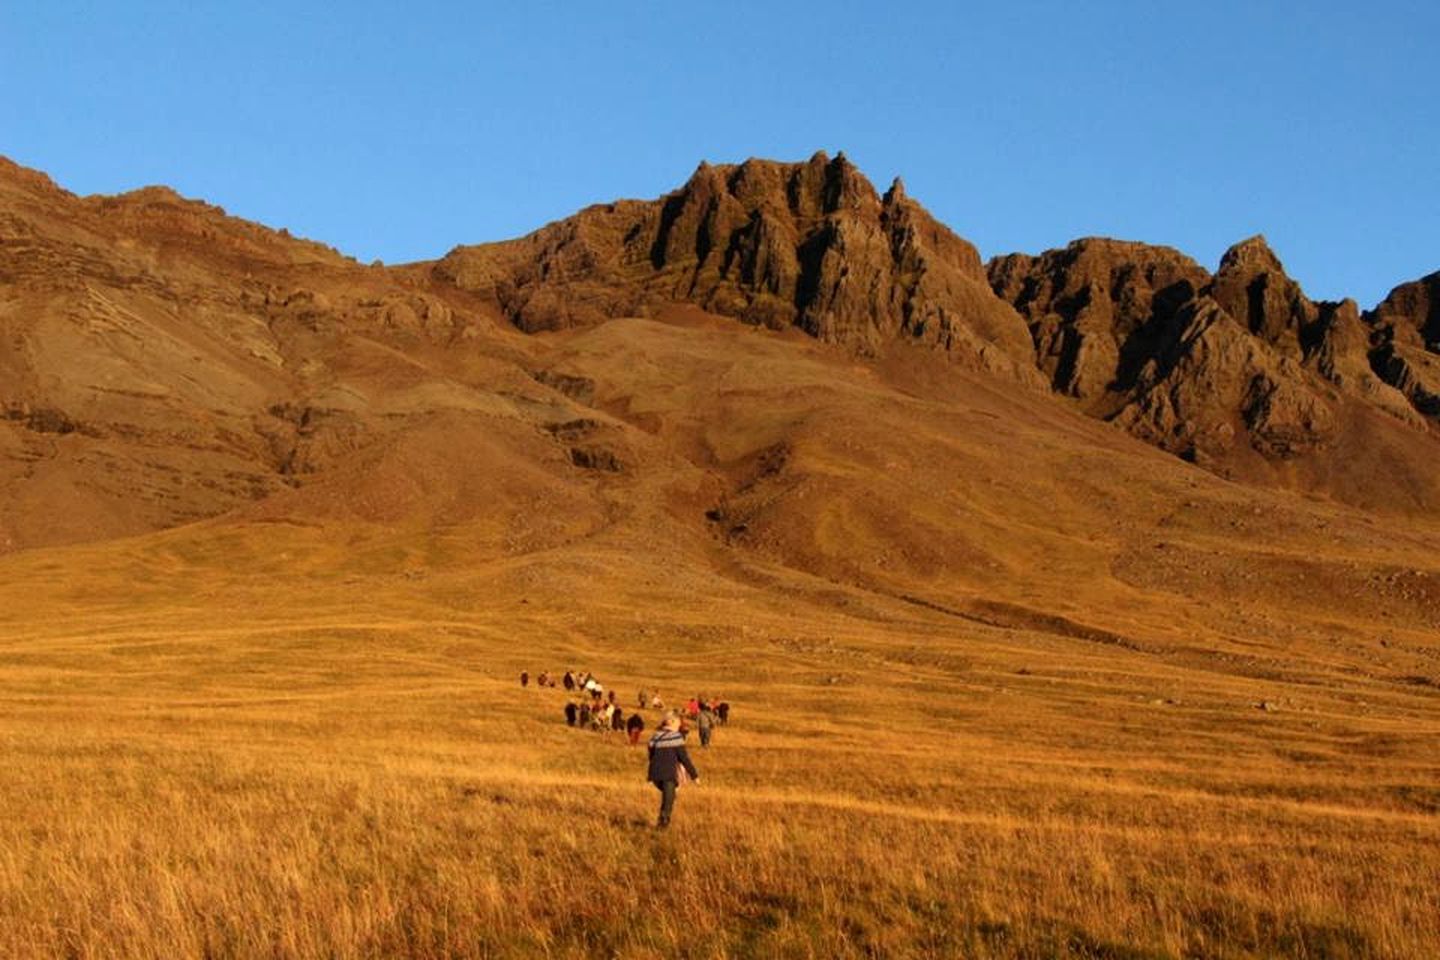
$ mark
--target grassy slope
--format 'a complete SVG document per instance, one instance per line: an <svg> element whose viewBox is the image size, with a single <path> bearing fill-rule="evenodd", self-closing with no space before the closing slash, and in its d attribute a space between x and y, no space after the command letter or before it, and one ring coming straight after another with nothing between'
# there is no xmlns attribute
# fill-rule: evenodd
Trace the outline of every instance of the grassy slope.
<svg viewBox="0 0 1440 960"><path fill-rule="evenodd" d="M563 956L768 956L1419 957L1440 946L1440 762L1437 758L1435 528L1222 483L1043 400L1006 397L979 380L936 375L920 357L867 369L790 339L680 317L675 324L632 321L535 343L542 365L597 381L593 414L628 469L612 476L550 462L512 422L439 421L434 444L399 444L361 471L246 515L127 541L20 553L0 560L0 804L0 955ZM563 727L559 693L518 689L518 670L589 668L628 695L643 683L674 700L703 688L735 703L735 720L699 760L705 779L682 793L675 828L656 836L640 751Z"/></svg>

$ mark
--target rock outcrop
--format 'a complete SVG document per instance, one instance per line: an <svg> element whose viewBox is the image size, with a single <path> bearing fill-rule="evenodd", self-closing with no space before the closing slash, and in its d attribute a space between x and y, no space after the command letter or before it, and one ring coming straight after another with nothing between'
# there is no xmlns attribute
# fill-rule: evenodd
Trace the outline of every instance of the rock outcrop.
<svg viewBox="0 0 1440 960"><path fill-rule="evenodd" d="M1389 326L1409 331L1380 337L1381 324L1361 315L1353 301L1312 302L1260 236L1232 245L1213 274L1170 248L1089 238L1038 256L1018 254L995 258L987 267L993 290L1026 317L1040 368L1056 391L1075 397L1090 414L1114 421L1139 437L1193 461L1228 472L1248 456L1281 462L1325 450L1355 408L1383 413L1410 426L1424 428L1430 367L1415 331L1425 324L1415 318L1429 308L1422 294L1407 291L1394 299Z"/></svg>
<svg viewBox="0 0 1440 960"><path fill-rule="evenodd" d="M1374 345L1371 362L1374 371L1390 385L1402 393L1416 409L1427 417L1440 419L1440 271L1396 288L1366 318Z"/></svg>
<svg viewBox="0 0 1440 960"><path fill-rule="evenodd" d="M596 324L609 317L643 314L659 302L688 302L718 314L777 329L797 327L819 339L875 355L897 340L920 342L941 349L958 361L1036 384L1029 335L1013 309L992 294L978 252L910 199L898 179L882 197L843 154L832 159L820 152L804 163L788 164L752 159L736 166L701 164L683 188L653 202L624 201L590 208L518 240L455 249L434 267L437 279L490 297L517 326L530 332Z"/></svg>
<svg viewBox="0 0 1440 960"><path fill-rule="evenodd" d="M993 290L1025 316L1035 345L1037 363L1056 391L1082 399L1090 409L1104 410L1106 393L1118 382L1135 381L1146 362L1180 339L1181 330L1176 326L1179 311L1209 280L1209 274L1191 259L1170 248L1091 237L1037 256L1018 254L997 258L988 265Z"/></svg>

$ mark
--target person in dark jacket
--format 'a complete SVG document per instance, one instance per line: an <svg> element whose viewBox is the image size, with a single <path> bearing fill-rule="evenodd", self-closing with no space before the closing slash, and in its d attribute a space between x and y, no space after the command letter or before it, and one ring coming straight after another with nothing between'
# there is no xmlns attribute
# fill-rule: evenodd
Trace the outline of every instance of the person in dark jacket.
<svg viewBox="0 0 1440 960"><path fill-rule="evenodd" d="M672 713L666 716L660 727L650 740L648 747L649 763L648 778L661 793L661 802L657 824L657 828L665 828L669 825L678 788L683 778L698 782L699 774L689 756L680 727L679 717Z"/></svg>
<svg viewBox="0 0 1440 960"><path fill-rule="evenodd" d="M578 717L578 706L573 702L567 702L564 709L567 725L572 727L576 725Z"/></svg>
<svg viewBox="0 0 1440 960"><path fill-rule="evenodd" d="M721 701L716 708L716 715L721 725L727 724L729 715L730 705L727 701Z"/></svg>
<svg viewBox="0 0 1440 960"><path fill-rule="evenodd" d="M630 746L637 745L640 737L645 727L644 719L639 712L631 714L626 724L626 729L628 736Z"/></svg>
<svg viewBox="0 0 1440 960"><path fill-rule="evenodd" d="M520 674L520 683L523 689L524 688L528 687L530 677L528 671L522 671Z"/></svg>
<svg viewBox="0 0 1440 960"><path fill-rule="evenodd" d="M623 712L619 707L612 704L611 728L613 732L618 732L623 731L625 718Z"/></svg>
<svg viewBox="0 0 1440 960"><path fill-rule="evenodd" d="M572 671L567 670L563 678L563 686L568 691L574 690L576 685L575 678Z"/></svg>

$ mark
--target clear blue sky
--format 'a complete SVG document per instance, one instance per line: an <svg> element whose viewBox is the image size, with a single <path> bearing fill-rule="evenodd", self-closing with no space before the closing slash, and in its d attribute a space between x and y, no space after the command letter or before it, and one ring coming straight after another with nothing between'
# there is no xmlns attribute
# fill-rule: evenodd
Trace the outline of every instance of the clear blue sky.
<svg viewBox="0 0 1440 960"><path fill-rule="evenodd" d="M898 173L911 193L987 255L1042 250L1090 234L1174 244L1212 268L1228 243L1262 231L1311 296L1375 302L1394 284L1440 268L1440 3L1398 3L920 3L505 3L81 3L0 1L0 153L47 172L76 193L112 192L160 182L244 216L333 244L360 259L393 262L435 257L454 245L518 235L594 201L659 195L684 181L699 160L734 161L753 155L789 160L842 149L882 188Z"/></svg>

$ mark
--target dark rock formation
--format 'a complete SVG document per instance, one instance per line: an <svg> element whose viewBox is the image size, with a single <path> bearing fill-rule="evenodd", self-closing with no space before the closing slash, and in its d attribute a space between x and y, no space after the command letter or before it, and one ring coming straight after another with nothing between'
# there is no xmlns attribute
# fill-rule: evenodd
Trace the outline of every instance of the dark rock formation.
<svg viewBox="0 0 1440 960"><path fill-rule="evenodd" d="M1419 412L1428 417L1440 417L1440 271L1397 287L1366 317L1374 347L1370 365L1383 380L1401 392Z"/></svg>
<svg viewBox="0 0 1440 960"><path fill-rule="evenodd" d="M821 152L800 165L753 159L732 167L701 164L683 188L651 203L625 201L591 208L519 240L456 249L436 265L435 275L444 282L491 297L517 326L530 332L592 324L613 316L644 314L656 303L680 301L769 328L799 327L814 337L874 355L898 338L933 345L961 361L1033 383L1030 339L1019 316L991 293L978 252L907 197L899 180L882 197L843 154L831 159Z"/></svg>
<svg viewBox="0 0 1440 960"><path fill-rule="evenodd" d="M1188 258L1168 248L1091 238L1038 256L1014 255L993 259L987 267L993 290L1026 317L1040 366L1056 391L1079 398L1088 412L1117 422L1139 437L1194 461L1223 469L1246 449L1269 461L1283 461L1321 450L1332 440L1348 404L1360 403L1415 426L1431 400L1429 357L1416 356L1418 316L1429 308L1422 294L1403 293L1389 311L1407 332L1385 338L1380 352L1371 349L1376 335L1351 300L1319 304L1308 299L1263 239L1257 236L1230 247L1213 276ZM1407 403L1388 383L1400 388L1411 400Z"/></svg>
<svg viewBox="0 0 1440 960"><path fill-rule="evenodd" d="M988 271L994 291L1025 316L1036 347L1037 362L1055 390L1088 401L1102 401L1112 386L1135 381L1143 364L1177 341L1182 331L1175 323L1179 309L1209 282L1209 274L1189 258L1169 248L1092 237L1035 257L1016 254L992 260Z"/></svg>

